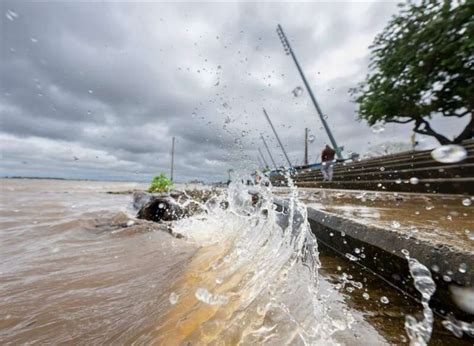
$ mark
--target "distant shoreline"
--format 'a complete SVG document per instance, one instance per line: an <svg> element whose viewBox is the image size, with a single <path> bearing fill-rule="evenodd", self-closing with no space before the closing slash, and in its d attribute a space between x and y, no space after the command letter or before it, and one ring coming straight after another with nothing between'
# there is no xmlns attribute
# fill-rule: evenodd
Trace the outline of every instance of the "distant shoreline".
<svg viewBox="0 0 474 346"><path fill-rule="evenodd" d="M71 181L80 181L101 182L125 182L142 183L146 183L146 181L142 181L120 180L108 180L98 179L76 178L68 178L54 177L50 177L20 176L2 176L4 177L0 177L0 179L7 179L28 180L50 180Z"/></svg>
<svg viewBox="0 0 474 346"><path fill-rule="evenodd" d="M0 176L0 179L21 180L50 180L69 181L73 181L96 182L111 182L132 183L145 184L149 184L149 181L120 180L91 179L83 178L73 178L51 177L46 177L24 176ZM214 185L225 184L223 183L207 183L195 181L189 182L177 182L174 184L190 185L188 184Z"/></svg>

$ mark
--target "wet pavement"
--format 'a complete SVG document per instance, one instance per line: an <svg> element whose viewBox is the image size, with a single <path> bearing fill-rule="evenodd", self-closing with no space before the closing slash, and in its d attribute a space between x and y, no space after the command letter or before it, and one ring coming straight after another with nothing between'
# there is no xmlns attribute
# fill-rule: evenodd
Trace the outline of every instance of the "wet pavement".
<svg viewBox="0 0 474 346"><path fill-rule="evenodd" d="M450 247L454 250L465 252L474 253L474 214L473 197L450 195L416 194L391 192L357 191L317 189L299 189L301 199L305 201L309 207L334 214L363 224L380 227L399 233L403 236L429 242L435 245L441 245ZM281 188L275 188L275 194L286 194L289 189Z"/></svg>
<svg viewBox="0 0 474 346"><path fill-rule="evenodd" d="M365 320L377 330L389 344L408 344L409 342L404 326L406 314L415 316L418 320L422 319L422 306L411 298L405 295L362 267L353 262L345 260L326 248L320 246L321 276L336 286L344 297L344 301L352 310L360 312ZM441 325L442 319L436 317L429 345L472 345L472 339L459 339Z"/></svg>

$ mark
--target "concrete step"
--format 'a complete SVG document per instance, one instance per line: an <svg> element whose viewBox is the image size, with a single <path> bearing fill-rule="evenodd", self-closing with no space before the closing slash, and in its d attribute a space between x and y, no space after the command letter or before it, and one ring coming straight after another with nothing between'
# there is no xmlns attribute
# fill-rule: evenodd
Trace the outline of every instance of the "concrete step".
<svg viewBox="0 0 474 346"><path fill-rule="evenodd" d="M451 178L419 179L418 184L413 184L402 181L402 184L395 179L376 180L340 181L325 182L319 181L296 181L295 183L298 187L319 188L361 190L384 191L412 192L431 193L461 194L466 195L474 195L474 177L467 178Z"/></svg>
<svg viewBox="0 0 474 346"><path fill-rule="evenodd" d="M410 151L394 154L377 157L354 162L346 162L345 166L349 168L353 167L353 168L361 166L368 167L375 166L379 166L381 162L387 163L398 162L402 162L406 160L418 160L423 157L431 159L431 155L432 149L428 150L420 151ZM464 147L467 151L469 156L474 156L474 141L469 141Z"/></svg>
<svg viewBox="0 0 474 346"><path fill-rule="evenodd" d="M418 161L408 161L399 163L383 164L379 166L369 167L352 168L345 166L336 164L334 168L334 175L351 174L361 174L379 172L381 171L380 168L383 167L385 172L394 172L403 170L434 167L442 165L438 162L429 158L429 159ZM307 172L300 173L297 175L299 179L300 178L312 176L320 174L320 169ZM472 155L463 160L461 164L463 165L470 164L474 163L474 155Z"/></svg>
<svg viewBox="0 0 474 346"><path fill-rule="evenodd" d="M455 164L453 165L427 167L410 169L383 171L378 170L373 172L335 172L334 179L335 181L348 180L373 180L396 179L409 179L413 177L422 178L451 178L474 177L474 163L462 165ZM321 172L314 172L314 174L302 176L295 175L294 179L299 182L301 181L322 180L323 176Z"/></svg>
<svg viewBox="0 0 474 346"><path fill-rule="evenodd" d="M357 163L375 163L381 161L386 161L402 159L408 157L415 157L424 156L431 157L431 153L433 149L417 151L408 151L394 154L386 155L378 157L366 159L356 162ZM474 153L474 140L470 140L462 145L470 154Z"/></svg>

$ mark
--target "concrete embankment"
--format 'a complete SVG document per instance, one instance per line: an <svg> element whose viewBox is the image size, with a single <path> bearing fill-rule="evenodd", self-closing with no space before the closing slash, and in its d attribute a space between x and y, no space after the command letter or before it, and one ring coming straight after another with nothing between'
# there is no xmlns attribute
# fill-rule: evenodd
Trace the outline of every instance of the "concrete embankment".
<svg viewBox="0 0 474 346"><path fill-rule="evenodd" d="M474 256L472 236L467 233L472 225L472 208L464 207L457 196L440 196L434 201L424 196L394 195L387 193L383 194L377 193L377 197L372 198L364 193L364 202L354 197L354 192L333 192L328 200L327 190L324 196L317 198L317 203L307 196L312 193L317 195L321 191L313 190L303 190L308 206L308 218L313 232L317 237L319 245L327 248L350 261L371 271L388 283L395 286L414 298L419 298L419 294L414 287L409 271L407 256L414 258L429 268L436 283L437 290L430 303L442 316L454 315L458 319L472 323L474 316L472 299L474 282ZM445 214L441 206L448 210L450 204L466 208L457 212L454 208L446 213L447 217L439 217L457 225L458 229L451 232L445 229L447 226L428 213L437 208L438 214ZM276 197L275 203L281 207L287 206L288 200ZM354 205L358 205L361 210L354 212ZM375 208L373 199L378 200L379 205ZM453 216L460 219L453 222ZM421 204L418 198L426 202ZM366 196L372 204L367 203ZM411 224L417 224L416 229ZM416 209L424 211L426 215Z"/></svg>
<svg viewBox="0 0 474 346"><path fill-rule="evenodd" d="M444 160L439 161L433 158L431 150L405 152L352 162L336 163L334 167L334 178L332 182L323 181L323 176L319 169L313 169L309 167L302 167L293 176L296 186L308 188L344 189L363 190L432 193L453 193L467 195L474 195L474 140L469 140L462 143L466 156L461 160L456 161ZM285 178L281 176L276 176L272 178L274 186L285 185Z"/></svg>

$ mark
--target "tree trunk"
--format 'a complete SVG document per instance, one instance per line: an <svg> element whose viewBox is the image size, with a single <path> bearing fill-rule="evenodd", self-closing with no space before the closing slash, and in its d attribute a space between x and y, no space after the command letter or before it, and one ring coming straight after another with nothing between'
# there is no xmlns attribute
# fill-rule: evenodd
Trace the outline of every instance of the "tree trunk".
<svg viewBox="0 0 474 346"><path fill-rule="evenodd" d="M413 131L420 134L431 136L437 139L438 141L441 145L451 144L454 142L453 141L442 135L433 130L430 125L425 119L421 118L417 118L415 124ZM425 128L420 128L423 124Z"/></svg>

